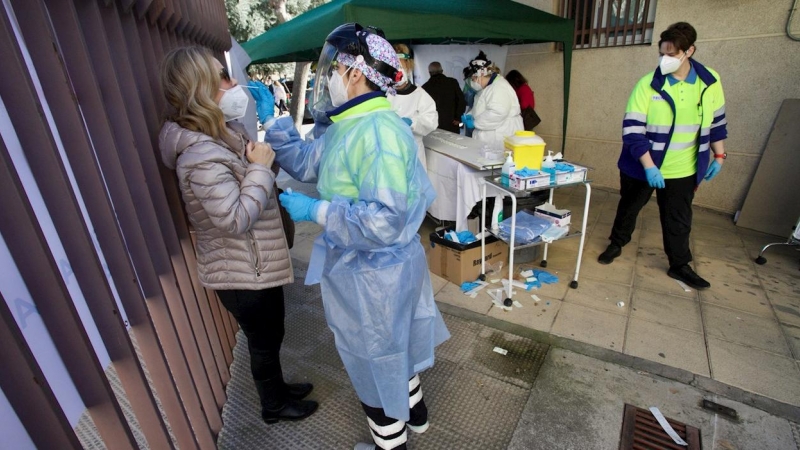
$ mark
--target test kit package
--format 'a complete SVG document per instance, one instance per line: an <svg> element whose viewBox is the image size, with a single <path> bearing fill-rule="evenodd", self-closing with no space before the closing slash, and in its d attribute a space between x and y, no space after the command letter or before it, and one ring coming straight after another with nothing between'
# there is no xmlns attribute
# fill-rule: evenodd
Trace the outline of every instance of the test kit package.
<svg viewBox="0 0 800 450"><path fill-rule="evenodd" d="M534 208L534 215L547 220L558 227L565 227L569 225L571 221L571 211L566 209L558 209L553 205L549 203L545 203Z"/></svg>
<svg viewBox="0 0 800 450"><path fill-rule="evenodd" d="M428 253L428 265L431 272L455 284L459 285L466 281L475 281L481 273L481 240L466 244L455 243L444 238L444 234L451 229L437 231L430 234L431 249ZM507 263L509 245L493 236L486 236L486 264L493 264L499 261L504 261L504 268Z"/></svg>

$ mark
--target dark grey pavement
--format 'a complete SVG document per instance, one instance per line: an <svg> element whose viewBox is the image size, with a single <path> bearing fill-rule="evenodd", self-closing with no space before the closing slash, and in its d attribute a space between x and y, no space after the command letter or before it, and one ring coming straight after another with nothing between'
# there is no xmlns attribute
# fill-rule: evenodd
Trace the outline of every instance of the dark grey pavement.
<svg viewBox="0 0 800 450"><path fill-rule="evenodd" d="M797 425L754 408L722 398L688 385L546 345L449 314L444 316L453 337L438 349L435 366L421 375L425 398L430 410L431 428L423 435L410 434L409 449L617 449L624 402L644 408L657 405L666 416L701 428L704 449L754 449L797 450ZM256 392L249 371L249 360L243 335L239 332L232 371L232 379L227 388L228 400L223 411L224 428L218 440L219 449L350 449L357 441L368 441L370 437L365 418L336 351L332 334L326 325L318 286L304 286L305 264L295 259L296 283L286 287L287 330L282 359L287 380L312 382L316 387L310 398L321 402L318 412L303 422L266 425L260 419ZM698 405L704 397L738 410L741 420L735 423L703 410ZM493 351L496 346L509 351L505 356Z"/></svg>

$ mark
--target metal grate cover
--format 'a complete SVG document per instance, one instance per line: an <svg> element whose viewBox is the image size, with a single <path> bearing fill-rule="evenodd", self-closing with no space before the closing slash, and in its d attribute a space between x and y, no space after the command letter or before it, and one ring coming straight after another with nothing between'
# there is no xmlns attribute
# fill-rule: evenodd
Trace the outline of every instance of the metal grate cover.
<svg viewBox="0 0 800 450"><path fill-rule="evenodd" d="M656 419L650 411L626 404L625 408L619 450L701 450L700 430L666 417L669 423L679 436L688 443L688 447L677 445L660 426Z"/></svg>

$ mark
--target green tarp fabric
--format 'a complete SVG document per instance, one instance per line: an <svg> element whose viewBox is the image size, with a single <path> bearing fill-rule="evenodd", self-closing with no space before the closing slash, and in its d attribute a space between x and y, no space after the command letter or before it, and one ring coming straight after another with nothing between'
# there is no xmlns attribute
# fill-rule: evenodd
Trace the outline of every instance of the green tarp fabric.
<svg viewBox="0 0 800 450"><path fill-rule="evenodd" d="M574 37L574 22L510 0L335 0L311 10L242 44L254 63L316 61L320 50L329 32L343 23L356 22L366 26L375 26L384 30L387 40L409 44L455 44L459 43L509 45L548 42L562 42L564 51L564 101L563 136L566 136L572 46Z"/></svg>

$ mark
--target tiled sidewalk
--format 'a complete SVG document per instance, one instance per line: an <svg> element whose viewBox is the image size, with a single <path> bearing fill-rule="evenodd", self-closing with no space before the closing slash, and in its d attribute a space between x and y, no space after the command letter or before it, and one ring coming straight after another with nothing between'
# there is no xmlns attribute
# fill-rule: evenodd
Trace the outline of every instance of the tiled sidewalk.
<svg viewBox="0 0 800 450"><path fill-rule="evenodd" d="M606 247L618 200L617 194L595 190L592 199L578 289L569 289L568 284L574 273L579 239L572 239L550 245L547 270L558 275L559 283L531 292L515 291L514 298L524 306L508 312L493 306L490 297L484 293L473 299L463 295L458 287L441 279L434 286L443 286L436 294L437 301L526 327L675 367L795 406L800 405L800 253L788 247L771 248L766 254L768 261L764 266L755 265L753 259L765 244L787 239L737 228L727 216L696 207L692 237L695 270L713 284L709 290L686 292L665 273L668 267L662 248L657 206L654 199L643 211L632 242L624 248L622 256L607 266L597 263L597 257ZM581 224L584 188L556 191L555 205L573 210L573 225ZM539 268L538 261L514 268ZM530 296L534 293L543 300L537 303Z"/></svg>
<svg viewBox="0 0 800 450"><path fill-rule="evenodd" d="M457 286L433 275L435 298L440 303L534 330L677 368L793 406L800 406L800 252L788 247L771 248L766 255L768 263L761 267L752 261L765 244L785 240L787 236L773 236L737 228L728 216L695 207L692 237L695 270L713 284L709 290L686 292L666 274L667 261L662 249L660 224L654 198L643 210L632 241L611 266L597 264L596 258L606 247L618 200L618 194L593 189L586 240L577 290L567 287L574 273L579 239L570 239L550 245L547 270L559 276L560 282L535 291L541 302L534 302L530 292L517 291L513 297L524 306L507 312L492 306L491 298L483 290L475 300L465 296ZM556 190L555 205L573 210L573 224L578 225L582 217L584 188L578 187ZM308 262L313 239L322 230L314 224L300 223L292 256ZM434 227L426 221L420 233L428 249L427 235ZM537 261L516 268L539 268Z"/></svg>

